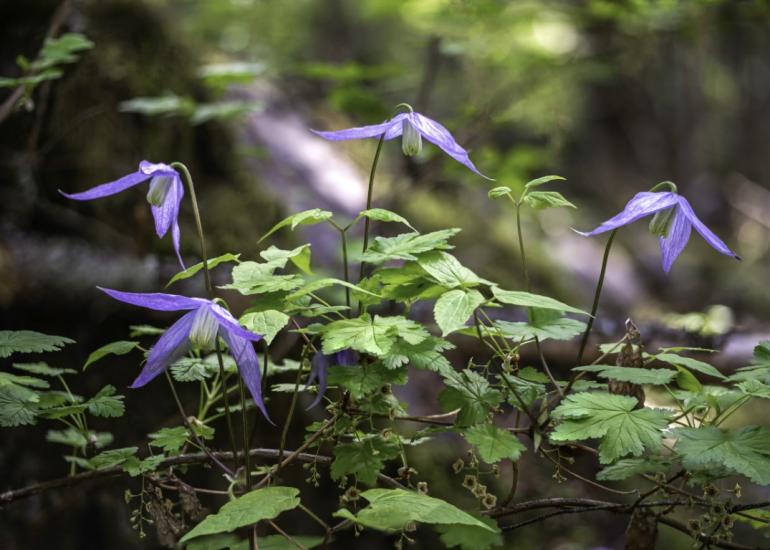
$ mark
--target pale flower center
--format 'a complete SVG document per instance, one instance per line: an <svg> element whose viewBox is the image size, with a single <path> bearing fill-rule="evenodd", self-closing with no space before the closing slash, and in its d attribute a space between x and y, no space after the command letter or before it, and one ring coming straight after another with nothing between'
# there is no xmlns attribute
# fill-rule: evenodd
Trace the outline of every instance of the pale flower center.
<svg viewBox="0 0 770 550"><path fill-rule="evenodd" d="M162 175L154 176L151 180L147 197L147 201L154 206L161 206L165 200L174 178L172 176Z"/></svg>
<svg viewBox="0 0 770 550"><path fill-rule="evenodd" d="M413 156L419 153L422 148L422 138L420 134L412 124L405 118L402 122L402 151L407 156Z"/></svg>
<svg viewBox="0 0 770 550"><path fill-rule="evenodd" d="M194 346L202 350L207 350L214 349L219 326L217 319L211 312L209 307L202 306L198 309L195 315L189 335L189 339Z"/></svg>

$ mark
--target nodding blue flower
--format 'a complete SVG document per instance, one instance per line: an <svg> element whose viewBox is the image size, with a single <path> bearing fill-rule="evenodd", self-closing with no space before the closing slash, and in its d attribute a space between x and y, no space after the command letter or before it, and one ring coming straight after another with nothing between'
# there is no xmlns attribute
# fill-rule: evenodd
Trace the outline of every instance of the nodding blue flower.
<svg viewBox="0 0 770 550"><path fill-rule="evenodd" d="M171 229L173 245L178 259L183 269L186 269L180 253L180 232L178 224L178 218L180 205L184 195L184 188L179 173L168 165L160 163L152 163L146 160L141 162L137 171L114 181L97 186L84 192L71 194L59 192L69 199L84 201L97 199L113 195L149 180L150 182L147 200L150 204L157 234L161 239Z"/></svg>
<svg viewBox="0 0 770 550"><path fill-rule="evenodd" d="M311 362L311 371L306 383L305 388L309 387L313 382L318 381L318 393L315 399L307 409L315 407L321 400L327 388L327 376L328 368L333 365L346 366L352 366L358 364L358 356L356 352L352 350L346 349L329 355L325 355L319 352L315 354Z"/></svg>
<svg viewBox="0 0 770 550"><path fill-rule="evenodd" d="M122 302L158 311L188 311L163 334L149 352L145 366L130 388L144 386L167 369L170 365L184 356L193 346L202 349L214 349L218 335L222 337L228 346L243 380L256 404L267 420L272 422L266 410L262 396L259 361L252 342L258 341L263 337L244 329L226 309L210 300L160 293L137 293L125 292L98 287L103 292Z"/></svg>
<svg viewBox="0 0 770 550"><path fill-rule="evenodd" d="M421 152L423 137L440 148L448 155L462 164L478 175L487 179L492 180L480 172L469 158L467 151L458 144L448 130L441 124L419 113L410 111L406 113L401 113L380 124L352 128L336 131L311 131L328 140L335 141L370 138L383 136L386 141L402 136L402 149L405 155L411 156Z"/></svg>
<svg viewBox="0 0 770 550"><path fill-rule="evenodd" d="M733 252L711 231L698 219L688 201L676 192L640 192L629 201L621 213L606 221L591 232L577 232L585 236L590 236L619 228L647 216L653 215L650 225L650 231L659 238L659 243L662 255L662 265L664 272L668 273L676 259L683 250L690 238L692 226L704 238L709 245L720 253L740 260L739 256Z"/></svg>

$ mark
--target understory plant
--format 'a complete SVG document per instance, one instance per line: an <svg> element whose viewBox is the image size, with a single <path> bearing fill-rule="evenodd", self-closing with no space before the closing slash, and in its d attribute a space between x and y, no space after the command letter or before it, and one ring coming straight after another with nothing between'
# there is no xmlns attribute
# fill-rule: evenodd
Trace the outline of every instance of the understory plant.
<svg viewBox="0 0 770 550"><path fill-rule="evenodd" d="M752 363L728 375L698 357L708 350L689 348L647 349L643 335L631 320L607 343L591 338L613 240L623 226L651 215L650 231L661 243L663 269L668 272L688 241L692 226L718 253L738 258L697 216L673 183L665 182L633 196L623 211L584 236L609 232L593 295L574 306L536 292L527 268L527 241L539 236L522 234L522 218L540 209L576 207L553 187L564 178L544 175L523 185L491 187L489 198L510 203L511 237L518 243L522 288L508 289L480 276L457 260L452 242L461 227L422 232L401 215L372 205L378 163L386 141L400 137L405 155L418 154L425 139L477 174L484 177L444 126L402 104L385 123L317 134L329 140L379 139L370 174L366 208L350 221L318 208L289 215L262 237L259 253L208 255L202 215L191 174L182 163L141 163L137 172L91 190L65 195L76 200L103 199L149 180L148 196L159 237L170 231L178 262L180 202L191 200L201 259L172 278L169 287L185 279L202 278L201 296L184 296L154 289L101 289L107 296L135 306L168 312L168 327L132 326L127 340L107 344L92 353L83 368L112 355L135 354L137 366L136 392L147 384L165 384L179 414L179 425L161 427L131 447L112 448L112 435L89 429L90 417L132 418L116 388L110 384L91 397L73 394L68 383L76 371L19 359L23 354L56 351L72 340L28 331L0 331L0 358L12 358L0 375L0 425L8 427L50 422L47 440L65 446L68 477L0 493L0 506L82 481L126 476L126 499L132 524L142 537L152 528L163 545L190 549L303 548L330 546L350 533L378 532L401 548L421 539L443 547L480 550L511 545L521 527L567 514L612 514L625 523L628 547L653 549L659 527L682 532L698 547L744 548L735 536L736 526L767 531L770 515L757 487L770 485L770 429L736 423L734 414L754 399L770 399L770 341L757 344ZM338 237L342 262L335 277L317 276L308 243L286 251L266 242L275 232L313 225ZM454 502L433 493L429 476L412 465L412 457L423 445L438 449L432 467L452 479L465 497ZM551 468L554 481L536 499L520 494L519 482L527 473L521 459ZM398 397L417 372L443 387L435 402L409 403ZM574 342L568 376L557 376L549 366L548 341ZM188 478L203 465L219 472L215 486L197 487ZM576 497L572 485L605 492L606 499ZM184 384L197 387L198 401L183 400L176 388ZM389 224L403 231L392 236L373 236L373 227ZM229 270L229 283L214 287L210 270ZM354 263L349 237L363 235L363 247ZM330 478L336 493L307 496ZM316 420L300 426L298 410L309 407ZM595 466L588 478L572 467L577 460ZM226 299L236 295L249 306L235 312ZM286 447L289 433L305 435L296 449ZM271 405L281 399L289 400L288 412L279 415ZM477 351L458 364L456 346ZM261 445L263 433L280 442L276 448ZM281 332L293 346L271 347ZM306 483L287 482L302 467ZM436 414L418 415L408 409L417 405ZM313 510L310 500L334 503ZM107 298L95 288L94 300Z"/></svg>

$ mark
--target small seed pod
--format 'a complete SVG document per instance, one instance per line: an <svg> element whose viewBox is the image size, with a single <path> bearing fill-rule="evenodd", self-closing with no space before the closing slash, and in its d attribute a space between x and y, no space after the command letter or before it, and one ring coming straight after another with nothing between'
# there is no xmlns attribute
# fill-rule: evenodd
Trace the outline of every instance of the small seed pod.
<svg viewBox="0 0 770 550"><path fill-rule="evenodd" d="M427 482L423 481L421 481L417 483L417 491L422 494L427 494L428 492L428 486Z"/></svg>
<svg viewBox="0 0 770 550"><path fill-rule="evenodd" d="M473 491L476 487L478 483L478 478L474 475L468 474L463 478L462 486L467 489Z"/></svg>
<svg viewBox="0 0 770 550"><path fill-rule="evenodd" d="M491 509L495 507L497 503L497 498L495 495L491 494L486 494L482 500L482 505L487 509Z"/></svg>
<svg viewBox="0 0 770 550"><path fill-rule="evenodd" d="M461 472L465 465L464 461L460 458L459 458L452 464L452 468L455 474L457 474Z"/></svg>
<svg viewBox="0 0 770 550"><path fill-rule="evenodd" d="M482 498L486 496L487 496L487 489L486 485L479 483L478 483L472 492L477 498Z"/></svg>

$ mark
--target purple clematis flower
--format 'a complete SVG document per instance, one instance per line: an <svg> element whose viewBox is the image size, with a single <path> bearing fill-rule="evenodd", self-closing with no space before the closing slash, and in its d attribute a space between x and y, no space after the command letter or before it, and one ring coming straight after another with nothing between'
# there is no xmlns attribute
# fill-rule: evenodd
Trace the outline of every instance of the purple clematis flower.
<svg viewBox="0 0 770 550"><path fill-rule="evenodd" d="M412 156L420 152L422 147L422 137L436 145L447 154L480 176L490 180L492 179L481 173L470 160L467 151L460 146L446 128L436 121L416 112L408 112L399 114L380 124L326 132L312 130L318 135L328 140L335 141L370 138L383 136L386 141L402 136L402 150L406 156Z"/></svg>
<svg viewBox="0 0 770 550"><path fill-rule="evenodd" d="M348 366L352 366L358 364L358 356L355 351L346 349L329 355L325 355L319 352L315 354L311 362L311 371L305 386L305 388L309 387L313 382L318 381L318 394L315 399L307 409L313 408L320 402L327 388L327 376L328 368L333 365Z"/></svg>
<svg viewBox="0 0 770 550"><path fill-rule="evenodd" d="M151 206L152 214L154 218L157 235L162 238L171 228L173 246L182 268L186 269L180 254L180 232L178 224L178 218L180 205L184 195L184 187L178 172L166 164L142 161L137 171L114 181L97 186L89 190L80 193L68 194L60 191L65 197L76 200L92 200L113 195L131 187L138 185L149 179L150 183L147 199Z"/></svg>
<svg viewBox="0 0 770 550"><path fill-rule="evenodd" d="M616 229L650 215L654 215L650 225L651 232L658 237L662 255L662 264L664 272L668 273L674 262L686 245L690 237L692 226L703 237L710 246L722 254L741 260L739 256L733 252L711 231L698 219L688 201L676 192L640 192L629 201L621 213L606 221L591 232L577 232L585 236L590 236Z"/></svg>
<svg viewBox="0 0 770 550"><path fill-rule="evenodd" d="M159 311L188 311L162 335L150 351L145 366L131 387L136 388L143 386L162 373L173 363L185 355L193 345L202 349L213 349L218 335L225 340L238 367L240 374L256 404L270 422L261 394L261 378L258 358L251 342L259 340L263 337L244 329L227 310L210 300L160 293L138 293L124 292L98 287L102 291L119 301L138 306Z"/></svg>

